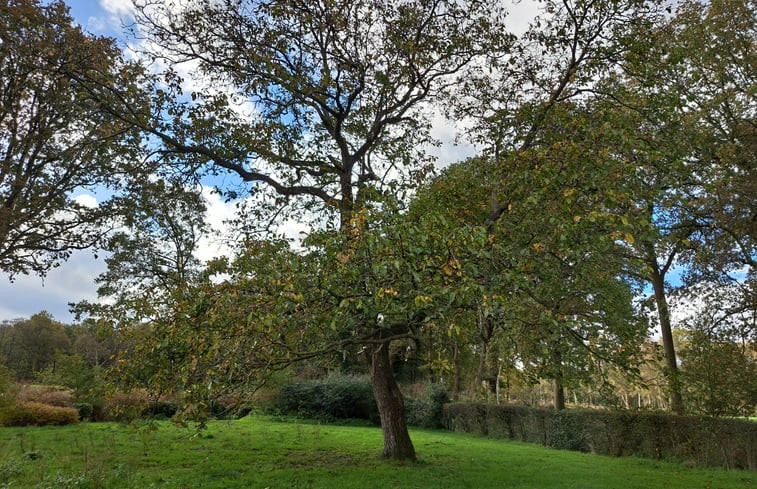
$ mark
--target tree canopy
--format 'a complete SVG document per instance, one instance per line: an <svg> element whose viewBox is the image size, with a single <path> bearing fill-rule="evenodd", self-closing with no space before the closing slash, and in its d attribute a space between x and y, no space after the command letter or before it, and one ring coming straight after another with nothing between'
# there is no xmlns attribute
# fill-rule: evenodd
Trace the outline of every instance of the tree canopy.
<svg viewBox="0 0 757 489"><path fill-rule="evenodd" d="M108 112L101 101L94 97L76 80L80 77L88 77L119 88L135 105L141 103L140 93L119 50L112 40L87 34L74 24L64 3L59 1L44 5L35 0L16 0L0 4L0 91L2 98L0 123L0 269L12 276L30 272L42 274L66 259L73 250L95 246L108 228L107 220L117 209L116 202L103 202L93 207L76 199L77 193L117 187L140 171L140 132Z"/></svg>

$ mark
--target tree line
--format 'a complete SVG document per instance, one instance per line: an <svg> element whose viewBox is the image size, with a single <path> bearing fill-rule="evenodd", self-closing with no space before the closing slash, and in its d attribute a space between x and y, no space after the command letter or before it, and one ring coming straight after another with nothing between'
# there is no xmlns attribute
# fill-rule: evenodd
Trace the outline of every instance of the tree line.
<svg viewBox="0 0 757 489"><path fill-rule="evenodd" d="M127 60L112 41L87 34L74 25L63 2L43 5L34 0L4 2L0 68L3 80L0 266L9 274L46 272L76 248L96 246L109 252L107 272L98 278L102 303L77 305L99 327L125 338L113 373L124 382L157 391L178 390L185 395L187 412L200 411L210 397L231 391L255 391L276 371L325 358L335 365L361 362L368 368L382 421L385 457L414 459L397 379L398 358L421 360L427 376L444 379L457 394L473 370L476 386L493 377L495 389L510 372L532 381L549 380L558 410L585 385L611 385L616 372L639 379L650 358L661 358L665 406L680 414L724 398L725 380L739 384L742 409L753 409L755 297L755 5L752 0L697 2L547 0L523 35L510 32L504 3L473 0L257 0L176 5L135 0L135 34L153 49ZM202 265L193 255L205 227L198 183L212 186L239 209L234 254ZM465 136L479 144L481 154L436 173L425 147L432 143L430 111L441 108L468 128ZM688 325L676 345L669 301L676 289L696 290L708 286L706 311ZM297 246L267 230L286 217L309 222L312 230ZM94 209L71 200L73 189L110 188L111 198ZM652 325L661 331L661 356L647 339ZM191 86L180 75L188 62L194 67ZM699 361L699 371L693 375L678 368ZM682 270L682 286L671 284L671 273ZM160 62L161 72L148 70L148 62ZM637 300L651 289L650 301Z"/></svg>

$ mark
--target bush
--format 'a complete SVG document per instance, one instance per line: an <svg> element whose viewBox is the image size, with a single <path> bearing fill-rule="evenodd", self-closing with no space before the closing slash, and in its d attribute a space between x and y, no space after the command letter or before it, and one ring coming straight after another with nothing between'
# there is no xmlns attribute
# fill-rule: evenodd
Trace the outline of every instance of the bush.
<svg viewBox="0 0 757 489"><path fill-rule="evenodd" d="M178 410L178 405L173 401L164 399L157 401L151 401L146 391L139 390L127 392L117 392L110 395L106 400L99 415L102 420L109 421L130 422L139 419L165 419L173 417Z"/></svg>
<svg viewBox="0 0 757 489"><path fill-rule="evenodd" d="M104 421L112 421L129 422L142 417L146 411L149 404L149 399L147 393L143 391L133 391L129 392L118 392L114 393L107 398L102 408L101 416Z"/></svg>
<svg viewBox="0 0 757 489"><path fill-rule="evenodd" d="M274 405L275 409L282 413L327 420L356 418L361 419L368 419L376 423L379 417L370 381L366 376L334 375L324 379L311 381L296 382L282 387Z"/></svg>
<svg viewBox="0 0 757 489"><path fill-rule="evenodd" d="M426 428L442 428L443 405L451 401L443 384L434 383L428 385L422 398L405 397L405 408L408 425Z"/></svg>
<svg viewBox="0 0 757 489"><path fill-rule="evenodd" d="M78 423L79 419L79 414L76 409L53 406L34 402L21 402L14 405L3 408L0 412L0 425L5 426L25 426L66 425Z"/></svg>
<svg viewBox="0 0 757 489"><path fill-rule="evenodd" d="M50 405L50 406L67 407L71 405L73 401L73 396L70 390L53 386L39 385L23 385L18 393L17 398L17 402L31 402Z"/></svg>
<svg viewBox="0 0 757 489"><path fill-rule="evenodd" d="M177 403L167 400L161 400L149 402L144 410L141 414L142 417L161 419L170 419L176 414L179 409Z"/></svg>
<svg viewBox="0 0 757 489"><path fill-rule="evenodd" d="M92 405L88 403L74 403L71 407L77 410L79 415L79 420L82 421L88 420L92 420L94 411Z"/></svg>
<svg viewBox="0 0 757 489"><path fill-rule="evenodd" d="M559 411L512 406L502 406L472 403L455 403L444 406L443 424L448 429L497 438L510 438L556 448L584 451L615 456L637 456L649 458L677 460L695 465L751 469L757 469L757 423L732 419L706 418L655 413L644 413L624 411L597 411L583 410Z"/></svg>
<svg viewBox="0 0 757 489"><path fill-rule="evenodd" d="M365 376L341 375L334 375L324 379L311 381L296 382L282 387L274 405L275 410L281 413L330 421L337 419L366 419L378 425L379 421L378 411L369 378ZM442 406L450 400L444 385L439 384L429 384L422 398L404 397L406 417L409 425L430 428L438 428L442 426Z"/></svg>

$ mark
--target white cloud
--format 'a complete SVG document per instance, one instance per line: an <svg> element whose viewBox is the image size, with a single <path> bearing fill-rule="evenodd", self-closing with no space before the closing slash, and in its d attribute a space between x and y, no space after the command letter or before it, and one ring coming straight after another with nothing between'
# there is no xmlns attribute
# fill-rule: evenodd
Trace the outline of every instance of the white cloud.
<svg viewBox="0 0 757 489"><path fill-rule="evenodd" d="M100 0L100 4L102 8L106 11L111 14L118 15L130 15L134 12L134 8L131 0Z"/></svg>
<svg viewBox="0 0 757 489"><path fill-rule="evenodd" d="M55 319L65 322L73 322L73 317L68 310L68 303L86 300L94 301L97 296L94 278L105 270L104 261L95 259L91 252L75 252L70 259L60 267L52 270L44 279L33 275L17 276L14 282L10 282L6 276L0 276L0 320L28 317L43 310L50 312Z"/></svg>
<svg viewBox="0 0 757 489"><path fill-rule="evenodd" d="M231 231L226 221L233 219L236 215L236 208L234 204L225 202L218 193L214 192L209 188L203 188L202 193L207 207L206 216L206 221L210 226L213 231L210 235L202 237L199 242L195 255L197 258L204 262L223 255L230 256L232 252L229 242Z"/></svg>
<svg viewBox="0 0 757 489"><path fill-rule="evenodd" d="M461 121L453 121L445 117L440 111L436 111L432 116L431 122L432 122L431 136L442 143L439 147L432 146L425 149L431 155L437 158L437 168L443 168L451 164L468 158L478 153L478 149L473 145L462 138L463 133L467 128L465 123Z"/></svg>
<svg viewBox="0 0 757 489"><path fill-rule="evenodd" d="M98 203L97 199L93 196L88 194L82 194L74 198L74 201L83 206L89 208L94 208L98 207Z"/></svg>
<svg viewBox="0 0 757 489"><path fill-rule="evenodd" d="M87 21L87 29L90 31L95 33L100 32L104 32L106 29L106 23L101 17L90 16Z"/></svg>
<svg viewBox="0 0 757 489"><path fill-rule="evenodd" d="M540 6L540 2L536 0L512 0L507 9L508 15L505 21L505 25L510 32L516 35L520 36L526 32L530 24L539 11Z"/></svg>

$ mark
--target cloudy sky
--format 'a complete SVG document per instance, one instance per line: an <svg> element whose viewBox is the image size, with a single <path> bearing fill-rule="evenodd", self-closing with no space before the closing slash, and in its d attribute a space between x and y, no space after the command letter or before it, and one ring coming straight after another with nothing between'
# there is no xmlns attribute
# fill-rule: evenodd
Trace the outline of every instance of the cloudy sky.
<svg viewBox="0 0 757 489"><path fill-rule="evenodd" d="M43 278L36 276L19 276L12 282L0 271L0 321L26 317L43 310L50 312L58 321L71 322L73 318L68 309L68 303L97 299L94 279L106 269L101 254L98 260L90 250L76 253L66 262ZM131 0L66 0L76 21L93 34L114 37L125 43L122 27L130 21ZM460 160L473 154L475 150L467 144L454 142L458 129L441 116L435 116L433 135L444 143L438 148L433 148L429 151L439 158L440 166ZM510 11L511 29L515 32L522 32L535 13L534 5L530 0L516 1ZM209 192L205 192L208 200L208 221L216 228L220 228L222 221L232 216L234 210ZM200 257L206 260L224 252L217 242L207 240L201 244ZM286 223L285 229L289 235L296 235L303 228L296 223ZM81 196L81 198L94 202L94 196Z"/></svg>

